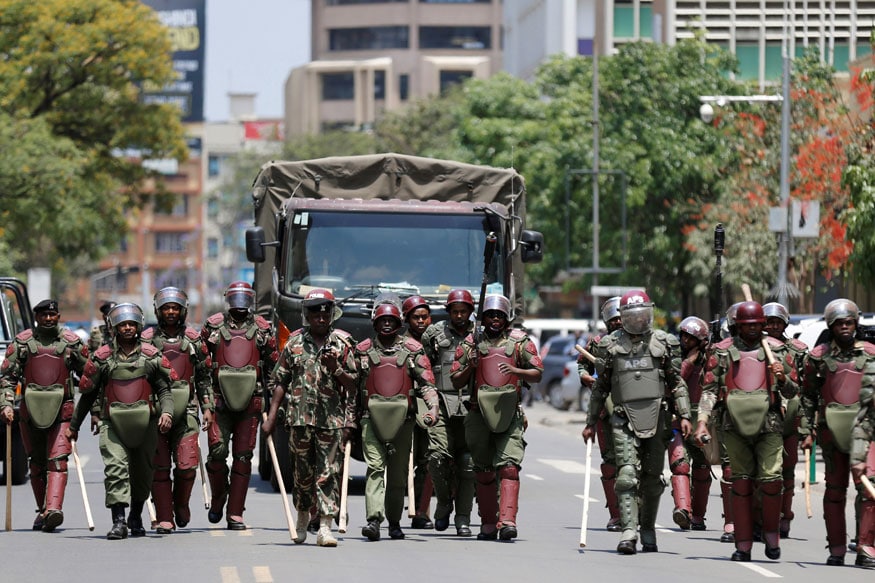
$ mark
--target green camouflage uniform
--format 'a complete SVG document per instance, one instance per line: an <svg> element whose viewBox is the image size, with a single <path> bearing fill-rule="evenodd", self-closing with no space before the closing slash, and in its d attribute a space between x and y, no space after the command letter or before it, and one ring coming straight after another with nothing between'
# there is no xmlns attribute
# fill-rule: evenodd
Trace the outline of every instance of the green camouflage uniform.
<svg viewBox="0 0 875 583"><path fill-rule="evenodd" d="M385 517L390 525L400 523L407 488L408 470L416 406L411 405L405 422L392 441L387 443L380 438L371 420L368 410L367 379L371 369L373 356L384 356L395 357L405 354L403 365L413 382L410 402L415 403L415 398L422 398L430 408L438 408L438 402L431 365L420 344L414 340L398 335L391 346L384 347L377 338L362 341L356 347L355 353L358 366L360 399L359 415L361 420L363 457L368 467L366 475L366 519L380 524Z"/></svg>
<svg viewBox="0 0 875 583"><path fill-rule="evenodd" d="M294 470L293 499L298 512L309 513L314 506L320 516L333 517L337 514L339 505L337 483L342 461L340 450L343 428L355 429L356 423L355 391L349 391L319 362L320 350L306 327L292 333L281 354L271 377L269 386L271 394L275 386L281 386L288 398L285 422L289 430L289 446ZM340 369L353 378L357 377L351 336L345 331L333 329L328 336L323 347L334 347L340 356L338 360Z"/></svg>
<svg viewBox="0 0 875 583"><path fill-rule="evenodd" d="M71 421L71 429L78 432L83 421L90 416L92 405L99 404L99 447L105 466L105 503L108 508L115 505L128 506L131 501L143 502L149 498L153 478L154 460L158 434L157 419L162 414L173 415L173 403L171 386L176 377L168 362L154 346L141 342L131 355L125 356L119 353L117 343L114 339L109 345L104 345L90 357L79 385L81 395ZM148 427L144 433L140 443L132 447L125 445L128 435L124 429L117 428L109 417L109 407L105 406L105 388L113 377L121 379L145 378L151 388L151 414Z"/></svg>
<svg viewBox="0 0 875 583"><path fill-rule="evenodd" d="M437 502L434 516L436 520L447 517L455 505L455 527L469 526L475 493L473 460L465 438L464 422L467 411L466 404L470 397L468 386L454 390L450 376L456 350L473 328L472 322L463 334L459 334L448 320L430 325L424 332L421 341L427 357L431 361L440 400L440 416L435 425L429 428L428 467L433 481Z"/></svg>
<svg viewBox="0 0 875 583"><path fill-rule="evenodd" d="M108 327L104 324L92 327L88 342L89 353L93 353L101 346L107 344L111 341L111 336Z"/></svg>

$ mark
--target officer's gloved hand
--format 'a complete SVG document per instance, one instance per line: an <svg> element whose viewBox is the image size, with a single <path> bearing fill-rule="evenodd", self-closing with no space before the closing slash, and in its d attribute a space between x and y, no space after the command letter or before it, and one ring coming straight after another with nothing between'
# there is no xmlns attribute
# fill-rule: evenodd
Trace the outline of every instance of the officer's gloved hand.
<svg viewBox="0 0 875 583"><path fill-rule="evenodd" d="M91 417L91 422L90 426L93 435L97 435L99 432L99 427L100 419L98 415L92 414Z"/></svg>
<svg viewBox="0 0 875 583"><path fill-rule="evenodd" d="M14 412L12 407L7 405L0 409L0 417L6 425L11 425L14 419Z"/></svg>
<svg viewBox="0 0 875 583"><path fill-rule="evenodd" d="M438 412L437 408L432 408L423 415L421 419L423 424L427 427L432 427L437 423L438 417Z"/></svg>

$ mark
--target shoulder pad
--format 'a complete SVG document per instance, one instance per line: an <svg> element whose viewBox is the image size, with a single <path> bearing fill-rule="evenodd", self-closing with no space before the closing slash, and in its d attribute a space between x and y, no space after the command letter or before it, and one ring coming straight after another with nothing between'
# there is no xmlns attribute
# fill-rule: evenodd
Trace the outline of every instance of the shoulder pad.
<svg viewBox="0 0 875 583"><path fill-rule="evenodd" d="M16 339L20 341L25 342L29 341L33 336L33 331L29 329L23 331L16 336Z"/></svg>
<svg viewBox="0 0 875 583"><path fill-rule="evenodd" d="M870 356L875 356L875 344L866 341L862 341L862 346L864 353Z"/></svg>
<svg viewBox="0 0 875 583"><path fill-rule="evenodd" d="M659 340L664 341L666 337L668 335L665 331L656 329L652 331L652 335Z"/></svg>
<svg viewBox="0 0 875 583"><path fill-rule="evenodd" d="M781 341L770 336L764 336L764 337L771 348L776 349L786 349L785 343Z"/></svg>
<svg viewBox="0 0 875 583"><path fill-rule="evenodd" d="M224 314L220 312L212 315L207 319L207 323L213 326L217 327L221 325L224 321Z"/></svg>
<svg viewBox="0 0 875 583"><path fill-rule="evenodd" d="M200 338L198 331L191 327L186 327L185 330L184 335L191 340L196 340Z"/></svg>
<svg viewBox="0 0 875 583"><path fill-rule="evenodd" d="M791 338L788 342L791 347L797 351L804 352L808 350L808 348L806 344L796 338Z"/></svg>
<svg viewBox="0 0 875 583"><path fill-rule="evenodd" d="M155 328L148 328L141 333L141 339L144 340L148 341L152 339L155 335Z"/></svg>
<svg viewBox="0 0 875 583"><path fill-rule="evenodd" d="M405 337L403 344L405 348L412 352L419 351L423 349L422 344L418 341L410 337Z"/></svg>
<svg viewBox="0 0 875 583"><path fill-rule="evenodd" d="M112 349L110 345L102 345L94 352L93 357L103 360L107 359L112 353Z"/></svg>
<svg viewBox="0 0 875 583"><path fill-rule="evenodd" d="M356 350L362 351L363 352L369 350L371 347L372 343L370 338L363 340L356 345Z"/></svg>
<svg viewBox="0 0 875 583"><path fill-rule="evenodd" d="M70 343L75 343L81 341L80 337L69 329L63 329L61 334L63 339Z"/></svg>
<svg viewBox="0 0 875 583"><path fill-rule="evenodd" d="M680 341L679 340L675 335L671 334L665 334L664 341L669 345L673 347L679 346L680 345Z"/></svg>
<svg viewBox="0 0 875 583"><path fill-rule="evenodd" d="M729 347L733 345L734 341L733 337L729 337L719 341L719 342L713 345L714 348L724 350L728 349Z"/></svg>
<svg viewBox="0 0 875 583"><path fill-rule="evenodd" d="M522 340L527 338L528 336L523 330L512 328L509 332L509 337L515 340Z"/></svg>
<svg viewBox="0 0 875 583"><path fill-rule="evenodd" d="M599 338L597 346L600 347L607 347L614 343L614 340L611 334L600 338Z"/></svg>
<svg viewBox="0 0 875 583"><path fill-rule="evenodd" d="M157 355L160 353L159 349L153 345L149 344L141 344L141 351L145 356L150 357Z"/></svg>
<svg viewBox="0 0 875 583"><path fill-rule="evenodd" d="M302 335L303 333L303 328L298 328L290 333L289 335L289 339L293 338L294 337L298 337Z"/></svg>
<svg viewBox="0 0 875 583"><path fill-rule="evenodd" d="M256 315L255 322L258 327L263 330L270 330L270 324L264 317Z"/></svg>
<svg viewBox="0 0 875 583"><path fill-rule="evenodd" d="M598 334L591 338L590 343L594 346L598 345L601 340L605 335L601 334Z"/></svg>
<svg viewBox="0 0 875 583"><path fill-rule="evenodd" d="M344 330L340 329L334 329L333 332L338 336L344 339L347 339L352 338L352 335L348 332Z"/></svg>
<svg viewBox="0 0 875 583"><path fill-rule="evenodd" d="M809 353L811 357L820 358L824 356L830 352L830 348L828 343L823 343L811 349Z"/></svg>

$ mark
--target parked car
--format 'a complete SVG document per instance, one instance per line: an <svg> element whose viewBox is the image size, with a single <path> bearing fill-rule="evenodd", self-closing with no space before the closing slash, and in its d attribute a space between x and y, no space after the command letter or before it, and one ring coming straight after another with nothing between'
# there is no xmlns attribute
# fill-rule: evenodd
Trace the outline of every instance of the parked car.
<svg viewBox="0 0 875 583"><path fill-rule="evenodd" d="M817 344L822 335L827 329L826 323L822 316L817 319L812 321L803 321L803 328L796 336L799 340L803 342L811 349ZM859 328L865 328L867 340L875 335L875 314L868 313L862 315L859 321ZM872 342L872 338L868 341Z"/></svg>
<svg viewBox="0 0 875 583"><path fill-rule="evenodd" d="M591 388L582 386L578 372L578 368L577 359L566 362L564 369L563 377L558 388L550 395L550 403L559 410L569 410L573 405L578 411L585 412L588 410L591 393Z"/></svg>
<svg viewBox="0 0 875 583"><path fill-rule="evenodd" d="M579 339L573 335L558 335L550 338L542 344L540 353L544 367L541 381L531 387L527 403L530 404L533 399L541 399L553 404L552 395L559 390L561 382L565 374L565 366L569 359L574 358L574 345Z"/></svg>
<svg viewBox="0 0 875 583"><path fill-rule="evenodd" d="M4 359L7 349L17 334L33 327L33 322L30 304L25 284L17 279L8 277L0 277L0 365ZM23 484L27 478L28 464L18 424L19 422L17 412L11 430L12 441L11 448L12 452L11 467L4 467L4 481L6 472L11 472L11 482L15 485ZM6 431L0 428L0 452L6 452Z"/></svg>

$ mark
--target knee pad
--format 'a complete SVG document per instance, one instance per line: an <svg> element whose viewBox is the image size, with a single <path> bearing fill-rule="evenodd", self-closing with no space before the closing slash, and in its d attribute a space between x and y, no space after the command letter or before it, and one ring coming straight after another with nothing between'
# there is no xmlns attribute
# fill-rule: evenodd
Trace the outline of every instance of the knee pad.
<svg viewBox="0 0 875 583"><path fill-rule="evenodd" d="M836 487L831 486L827 483L824 494L824 503L839 503L843 505L845 504L847 499L846 490Z"/></svg>
<svg viewBox="0 0 875 583"><path fill-rule="evenodd" d="M475 472L475 478L477 483L484 486L494 484L496 479L495 472Z"/></svg>
<svg viewBox="0 0 875 583"><path fill-rule="evenodd" d="M514 465L508 465L500 468L498 471L499 478L503 480L507 479L519 481L519 469Z"/></svg>
<svg viewBox="0 0 875 583"><path fill-rule="evenodd" d="M732 474L731 470L731 466L727 464L722 466L722 481L727 483L731 482Z"/></svg>
<svg viewBox="0 0 875 583"><path fill-rule="evenodd" d="M685 458L680 458L680 459L672 461L670 467L672 475L689 475L691 470L690 464L688 462Z"/></svg>
<svg viewBox="0 0 875 583"><path fill-rule="evenodd" d="M762 494L768 496L777 496L781 495L782 491L783 485L782 481L778 480L776 481L763 482L759 484L759 488Z"/></svg>
<svg viewBox="0 0 875 583"><path fill-rule="evenodd" d="M615 486L616 491L633 491L637 489L639 482L634 466L625 465L618 468Z"/></svg>
<svg viewBox="0 0 875 583"><path fill-rule="evenodd" d="M196 468L198 464L198 445L197 434L184 436L178 444L176 450L176 464L177 468L186 470Z"/></svg>
<svg viewBox="0 0 875 583"><path fill-rule="evenodd" d="M473 480L474 470L473 460L470 453L466 453L457 458L458 462L456 468L459 474L459 475L468 477Z"/></svg>
<svg viewBox="0 0 875 583"><path fill-rule="evenodd" d="M600 465L601 477L603 481L611 480L615 478L617 473L617 469L615 465L604 463Z"/></svg>

